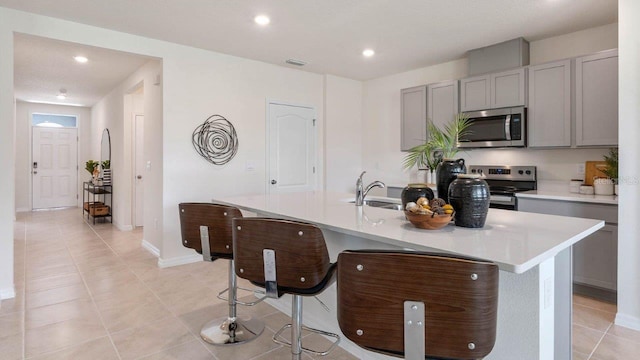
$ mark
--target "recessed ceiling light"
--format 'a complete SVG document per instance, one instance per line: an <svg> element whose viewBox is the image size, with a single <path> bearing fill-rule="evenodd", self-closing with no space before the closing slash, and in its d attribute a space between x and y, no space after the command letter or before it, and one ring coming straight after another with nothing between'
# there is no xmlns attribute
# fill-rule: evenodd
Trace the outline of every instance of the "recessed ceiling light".
<svg viewBox="0 0 640 360"><path fill-rule="evenodd" d="M371 49L366 49L361 53L366 57L372 57L375 53L375 51Z"/></svg>
<svg viewBox="0 0 640 360"><path fill-rule="evenodd" d="M67 95L67 90L63 88L61 88L59 94L55 97L60 100L65 100Z"/></svg>
<svg viewBox="0 0 640 360"><path fill-rule="evenodd" d="M83 56L76 56L74 57L75 61L76 61L80 63L84 63L88 62L88 58Z"/></svg>
<svg viewBox="0 0 640 360"><path fill-rule="evenodd" d="M254 20L257 24L262 25L264 26L269 24L270 23L270 19L268 16L264 15L259 15L255 17Z"/></svg>

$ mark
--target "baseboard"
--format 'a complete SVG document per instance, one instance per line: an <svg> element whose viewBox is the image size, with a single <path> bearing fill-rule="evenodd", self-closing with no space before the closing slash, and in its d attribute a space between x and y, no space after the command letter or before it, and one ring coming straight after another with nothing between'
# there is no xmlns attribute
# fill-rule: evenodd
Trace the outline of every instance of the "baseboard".
<svg viewBox="0 0 640 360"><path fill-rule="evenodd" d="M576 283L574 281L573 286L573 293L584 296L593 298L614 304L618 303L617 302L617 291L593 286Z"/></svg>
<svg viewBox="0 0 640 360"><path fill-rule="evenodd" d="M16 296L15 289L14 287L12 287L8 288L0 289L0 300L9 299L13 298Z"/></svg>
<svg viewBox="0 0 640 360"><path fill-rule="evenodd" d="M29 208L16 208L15 212L19 213L22 212L29 212L32 210Z"/></svg>
<svg viewBox="0 0 640 360"><path fill-rule="evenodd" d="M615 324L621 326L632 329L638 331L640 331L640 318L624 314L622 314L618 312L615 319Z"/></svg>
<svg viewBox="0 0 640 360"><path fill-rule="evenodd" d="M144 239L143 239L141 244L143 248L147 250L149 252L156 257L160 258L160 253L159 249L149 242Z"/></svg>
<svg viewBox="0 0 640 360"><path fill-rule="evenodd" d="M158 261L158 265L160 268L164 268L176 266L183 265L196 262L203 261L202 255L196 253L196 254L189 255L171 258L167 259L159 258Z"/></svg>
<svg viewBox="0 0 640 360"><path fill-rule="evenodd" d="M123 225L117 222L114 222L113 225L115 225L118 230L123 231L131 231L133 230L133 226L131 225Z"/></svg>

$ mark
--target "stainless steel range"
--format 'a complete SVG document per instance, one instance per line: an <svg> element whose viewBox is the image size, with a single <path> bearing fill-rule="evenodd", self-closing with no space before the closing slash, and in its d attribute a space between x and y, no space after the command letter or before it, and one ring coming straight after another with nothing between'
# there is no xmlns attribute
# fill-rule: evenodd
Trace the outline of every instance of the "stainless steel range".
<svg viewBox="0 0 640 360"><path fill-rule="evenodd" d="M525 191L534 190L537 188L536 173L536 166L517 166L471 165L467 168L469 173L482 175L490 187L491 198L490 203L490 208L496 208L512 210L517 210L517 199L514 193Z"/></svg>

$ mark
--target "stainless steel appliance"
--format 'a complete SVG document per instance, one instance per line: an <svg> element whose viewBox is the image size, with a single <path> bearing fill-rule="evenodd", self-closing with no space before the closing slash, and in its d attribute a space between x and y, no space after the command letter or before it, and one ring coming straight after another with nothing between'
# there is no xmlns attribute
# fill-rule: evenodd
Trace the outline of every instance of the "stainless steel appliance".
<svg viewBox="0 0 640 360"><path fill-rule="evenodd" d="M514 147L526 147L526 107L513 107L470 112L465 113L469 116L471 123L468 134L459 138L459 147L470 148Z"/></svg>
<svg viewBox="0 0 640 360"><path fill-rule="evenodd" d="M517 197L514 195L519 192L537 189L536 170L536 166L521 166L471 165L467 168L469 173L482 175L485 180L488 184L490 189L490 208L497 208L511 210L517 210Z"/></svg>

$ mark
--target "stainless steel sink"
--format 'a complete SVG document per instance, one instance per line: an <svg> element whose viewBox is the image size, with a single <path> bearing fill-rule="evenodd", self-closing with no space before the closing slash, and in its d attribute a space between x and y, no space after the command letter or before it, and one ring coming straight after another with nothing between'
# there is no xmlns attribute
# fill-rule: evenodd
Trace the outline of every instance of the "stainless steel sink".
<svg viewBox="0 0 640 360"><path fill-rule="evenodd" d="M365 199L363 203L368 206L382 208L387 209L398 210L398 211L402 210L402 205L397 203L388 201L380 200L371 200ZM355 201L350 201L350 203L355 203Z"/></svg>

